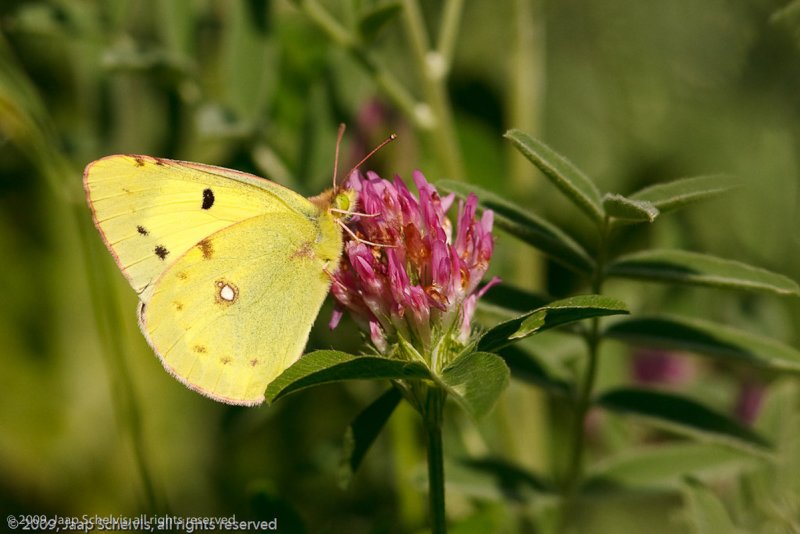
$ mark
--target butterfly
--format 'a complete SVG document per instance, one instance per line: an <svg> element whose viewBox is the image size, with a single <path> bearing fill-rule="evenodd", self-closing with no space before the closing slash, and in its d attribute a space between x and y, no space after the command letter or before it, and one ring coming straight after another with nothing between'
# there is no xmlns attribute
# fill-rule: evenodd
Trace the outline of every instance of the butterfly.
<svg viewBox="0 0 800 534"><path fill-rule="evenodd" d="M138 155L112 155L90 163L85 169L83 182L95 226L124 276L139 296L138 317L139 328L167 371L189 388L220 402L253 406L263 402L265 387L301 356L313 324L327 294L342 253L344 224L358 201L356 192L336 184L339 146L345 128L339 129L334 170L334 188L308 199L274 182L243 172L203 164ZM391 135L358 164L354 170L396 135Z"/></svg>

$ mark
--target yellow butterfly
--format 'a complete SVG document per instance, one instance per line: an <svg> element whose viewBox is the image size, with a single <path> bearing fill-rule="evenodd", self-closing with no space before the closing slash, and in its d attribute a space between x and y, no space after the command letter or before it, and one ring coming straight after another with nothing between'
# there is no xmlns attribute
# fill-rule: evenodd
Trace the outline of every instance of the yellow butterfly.
<svg viewBox="0 0 800 534"><path fill-rule="evenodd" d="M343 245L343 220L356 204L356 192L337 187L307 199L282 186L250 174L203 164L134 155L112 155L88 164L84 173L84 186L95 225L120 269L139 296L139 327L168 372L190 388L213 399L231 404L254 405L263 402L266 386L300 357L338 265Z"/></svg>

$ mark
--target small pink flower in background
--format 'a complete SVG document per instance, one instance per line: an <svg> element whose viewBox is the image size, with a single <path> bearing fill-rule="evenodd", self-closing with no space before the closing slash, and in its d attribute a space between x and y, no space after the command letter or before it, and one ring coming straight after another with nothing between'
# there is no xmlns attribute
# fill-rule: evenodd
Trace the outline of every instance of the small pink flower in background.
<svg viewBox="0 0 800 534"><path fill-rule="evenodd" d="M745 381L741 386L734 411L737 418L744 423L750 425L756 420L762 404L764 393L764 386L758 383Z"/></svg>
<svg viewBox="0 0 800 534"><path fill-rule="evenodd" d="M638 383L647 384L680 385L690 382L695 376L695 369L693 362L670 351L651 348L642 348L635 351L632 366L633 379Z"/></svg>
<svg viewBox="0 0 800 534"><path fill-rule="evenodd" d="M391 183L370 172L365 179L355 172L350 179L350 186L360 194L356 211L370 216L355 215L347 225L358 238L345 234L345 247L340 267L334 276L331 290L337 305L329 326L336 328L345 309L369 332L372 343L380 353L390 353L391 346L402 338L423 354L434 354L438 343L445 338L463 344L468 343L478 298L500 279L495 278L479 290L478 285L487 270L493 251L492 212L487 210L479 219L476 215L477 198L471 194L465 202L459 202L455 234L446 213L454 203L454 194L441 198L436 189L417 171L413 176L420 198L414 196L398 176Z"/></svg>

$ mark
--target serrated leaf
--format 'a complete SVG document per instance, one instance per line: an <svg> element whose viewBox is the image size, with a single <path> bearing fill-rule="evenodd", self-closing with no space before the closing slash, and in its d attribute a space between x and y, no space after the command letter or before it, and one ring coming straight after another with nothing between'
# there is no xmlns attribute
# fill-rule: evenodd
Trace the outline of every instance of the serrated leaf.
<svg viewBox="0 0 800 534"><path fill-rule="evenodd" d="M655 427L693 438L700 442L724 444L761 456L768 456L770 444L759 435L731 418L712 410L696 401L676 394L658 391L630 388L617 388L604 393L595 400L595 404L613 412L635 417Z"/></svg>
<svg viewBox="0 0 800 534"><path fill-rule="evenodd" d="M343 440L342 457L339 474L339 482L341 487L348 486L354 474L360 465L365 455L397 406L402 399L400 391L392 387L374 401L359 414L351 423L347 429Z"/></svg>
<svg viewBox="0 0 800 534"><path fill-rule="evenodd" d="M390 2L378 6L362 14L358 22L358 31L365 41L372 41L378 34L392 19L400 14L402 7L399 2Z"/></svg>
<svg viewBox="0 0 800 534"><path fill-rule="evenodd" d="M733 522L723 504L712 491L700 482L692 478L687 478L683 486L683 496L689 513L685 516L694 534L711 534L728 533L735 534L740 531Z"/></svg>
<svg viewBox="0 0 800 534"><path fill-rule="evenodd" d="M607 193L602 200L604 210L608 216L613 217L622 221L637 222L653 222L659 214L659 210L651 203L647 201L630 199L618 194Z"/></svg>
<svg viewBox="0 0 800 534"><path fill-rule="evenodd" d="M505 135L524 156L528 159L557 187L574 203L598 223L604 220L605 214L602 206L601 195L595 184L573 164L565 158L540 141L519 130L513 129L508 131Z"/></svg>
<svg viewBox="0 0 800 534"><path fill-rule="evenodd" d="M540 332L559 326L587 318L629 313L624 303L617 299L600 295L582 295L553 302L510 320L500 323L483 334L478 343L478 350L494 351L511 343Z"/></svg>
<svg viewBox="0 0 800 534"><path fill-rule="evenodd" d="M740 186L732 177L724 175L709 175L685 178L665 183L656 184L645 188L629 196L632 200L648 201L663 213L675 210L694 203L714 198L734 189Z"/></svg>
<svg viewBox="0 0 800 534"><path fill-rule="evenodd" d="M758 464L758 460L743 452L714 444L685 442L661 444L634 449L628 449L591 467L586 484L586 488L601 487L609 484L628 487L632 486L654 488L677 488L684 476L689 474L700 477L719 475L733 475Z"/></svg>
<svg viewBox="0 0 800 534"><path fill-rule="evenodd" d="M268 386L265 393L266 401L271 403L288 394L309 387L334 382L357 379L430 379L431 375L427 367L422 362L411 362L375 356L356 355L330 350L320 350L305 355L287 369Z"/></svg>
<svg viewBox="0 0 800 534"><path fill-rule="evenodd" d="M680 250L657 249L643 251L619 257L608 266L606 271L609 276L623 277L655 281L768 292L781 295L791 295L800 296L800 287L796 282L785 276L740 262L699 253Z"/></svg>
<svg viewBox="0 0 800 534"><path fill-rule="evenodd" d="M604 336L640 345L690 351L719 358L724 361L739 361L747 364L779 371L800 372L800 351L773 339L761 336L739 329L708 321L670 316L634 317L622 319L609 326L604 332Z"/></svg>
<svg viewBox="0 0 800 534"><path fill-rule="evenodd" d="M439 181L437 187L455 193L463 198L472 192L476 195L482 208L493 210L495 217L495 225L508 233L529 244L563 265L580 273L588 273L593 271L595 262L582 246L556 226L496 194L473 185L450 181Z"/></svg>
<svg viewBox="0 0 800 534"><path fill-rule="evenodd" d="M500 349L499 354L508 365L512 377L521 381L535 385L553 393L564 396L568 395L572 389L571 385L567 382L559 378L554 376L543 366L539 362L535 357L517 345L510 345Z"/></svg>
<svg viewBox="0 0 800 534"><path fill-rule="evenodd" d="M439 378L439 383L444 386L448 393L476 420L480 419L490 411L509 382L509 370L502 358L494 354L483 352L473 352L459 358L444 370Z"/></svg>

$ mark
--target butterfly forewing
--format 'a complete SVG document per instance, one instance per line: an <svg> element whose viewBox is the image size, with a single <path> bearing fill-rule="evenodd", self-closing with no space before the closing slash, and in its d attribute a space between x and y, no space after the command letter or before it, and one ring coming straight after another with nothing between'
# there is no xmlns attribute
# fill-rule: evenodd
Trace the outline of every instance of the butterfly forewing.
<svg viewBox="0 0 800 534"><path fill-rule="evenodd" d="M95 223L123 273L137 292L143 291L168 267L190 248L207 236L232 224L260 214L289 212L310 217L315 217L314 207L303 197L274 183L243 173L215 167L143 156L110 156L90 164L86 169L84 182Z"/></svg>

